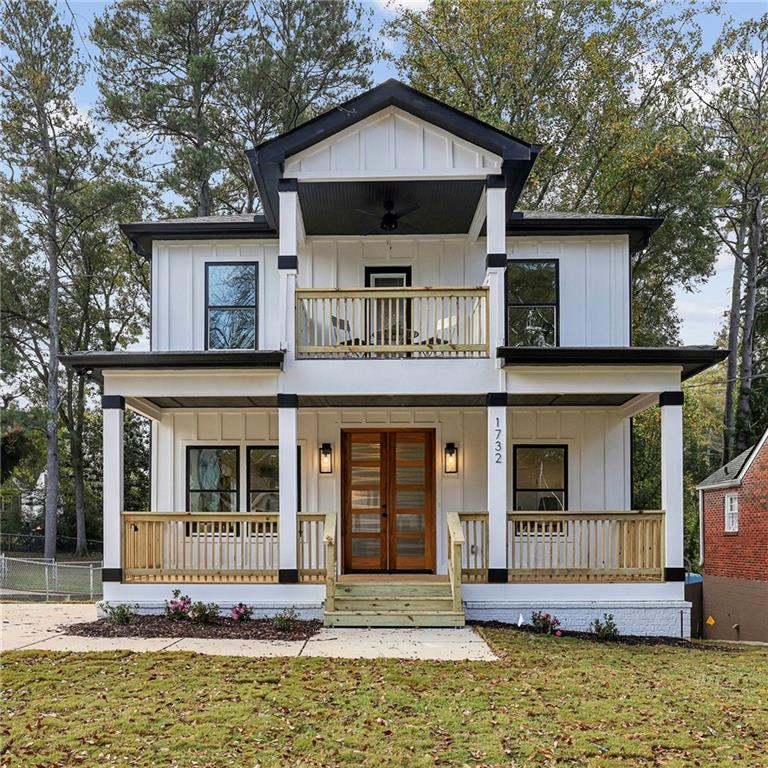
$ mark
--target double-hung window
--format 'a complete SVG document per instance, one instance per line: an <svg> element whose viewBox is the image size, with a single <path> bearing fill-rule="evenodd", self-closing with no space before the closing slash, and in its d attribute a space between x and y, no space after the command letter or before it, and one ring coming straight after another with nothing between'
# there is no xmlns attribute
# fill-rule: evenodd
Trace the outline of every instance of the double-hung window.
<svg viewBox="0 0 768 768"><path fill-rule="evenodd" d="M724 495L724 531L727 533L737 533L739 529L739 520L738 497L738 493L730 493Z"/></svg>
<svg viewBox="0 0 768 768"><path fill-rule="evenodd" d="M234 262L226 263L217 262L206 264L206 349L256 349L258 342L258 316L257 307L258 285L258 263Z"/></svg>
<svg viewBox="0 0 768 768"><path fill-rule="evenodd" d="M567 447L563 445L515 445L514 450L514 510L519 511L536 511L553 512L567 510Z"/></svg>
<svg viewBox="0 0 768 768"><path fill-rule="evenodd" d="M506 270L506 342L508 346L556 346L558 342L558 263L554 260L508 260Z"/></svg>

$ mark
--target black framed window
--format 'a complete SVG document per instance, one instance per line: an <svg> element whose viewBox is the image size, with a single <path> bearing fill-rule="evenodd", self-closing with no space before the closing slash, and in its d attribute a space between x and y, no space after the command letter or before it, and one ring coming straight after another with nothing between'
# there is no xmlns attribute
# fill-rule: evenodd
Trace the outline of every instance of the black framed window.
<svg viewBox="0 0 768 768"><path fill-rule="evenodd" d="M235 446L187 446L187 512L237 512L239 508L239 448Z"/></svg>
<svg viewBox="0 0 768 768"><path fill-rule="evenodd" d="M513 450L514 470L514 510L519 511L563 511L568 509L567 488L567 445L515 445Z"/></svg>
<svg viewBox="0 0 768 768"><path fill-rule="evenodd" d="M558 318L559 293L558 286L558 262L554 260L508 260L506 270L506 342L508 346L555 346L559 343Z"/></svg>
<svg viewBox="0 0 768 768"><path fill-rule="evenodd" d="M250 512L273 513L279 512L279 448L275 445L268 446L249 446L247 450L248 466L248 508ZM301 449L297 446L297 510L301 509Z"/></svg>
<svg viewBox="0 0 768 768"><path fill-rule="evenodd" d="M206 349L256 349L258 342L258 316L257 307L258 285L258 264L247 262L215 262L206 264Z"/></svg>

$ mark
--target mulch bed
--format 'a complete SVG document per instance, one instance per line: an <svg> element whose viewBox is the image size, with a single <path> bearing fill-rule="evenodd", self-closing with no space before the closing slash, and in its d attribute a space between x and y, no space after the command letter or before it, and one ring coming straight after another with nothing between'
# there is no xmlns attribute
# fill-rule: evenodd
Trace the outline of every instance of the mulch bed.
<svg viewBox="0 0 768 768"><path fill-rule="evenodd" d="M734 646L705 643L692 643L689 639L672 637L621 635L612 641L600 641L593 633L581 631L560 630L561 637L572 637L596 643L613 643L633 646L644 645L657 645L699 650L714 650L724 652L735 652L740 649ZM540 634L530 625L524 624L520 626L497 621L469 621L466 623L483 628L512 630L532 634ZM553 634L549 636L554 640L560 639Z"/></svg>
<svg viewBox="0 0 768 768"><path fill-rule="evenodd" d="M174 621L159 615L140 615L132 618L129 624L118 624L106 619L68 625L64 629L67 634L90 637L186 638L262 640L305 640L316 634L322 626L322 622L318 620L305 621L301 620L293 620L288 629L278 629L272 619L255 619L247 621L235 621L230 618L221 617L208 624L195 623L189 620Z"/></svg>

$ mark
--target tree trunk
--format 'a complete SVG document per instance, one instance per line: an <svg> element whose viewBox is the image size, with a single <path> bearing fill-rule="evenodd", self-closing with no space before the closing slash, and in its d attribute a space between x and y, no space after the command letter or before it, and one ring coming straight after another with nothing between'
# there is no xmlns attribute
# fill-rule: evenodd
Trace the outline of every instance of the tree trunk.
<svg viewBox="0 0 768 768"><path fill-rule="evenodd" d="M729 316L728 343L729 354L727 368L727 377L725 399L725 414L724 445L722 463L724 464L734 457L735 427L736 416L735 409L735 401L738 367L738 351L739 341L741 297L741 284L743 265L743 256L748 215L748 211L745 207L740 223L736 244L736 253L734 257L734 269L731 290L731 303Z"/></svg>
<svg viewBox="0 0 768 768"><path fill-rule="evenodd" d="M743 333L741 357L741 369L736 439L736 451L741 452L747 449L751 442L751 398L753 367L754 330L756 309L759 257L762 240L762 204L761 191L754 192L754 200L750 225L750 232L746 274Z"/></svg>

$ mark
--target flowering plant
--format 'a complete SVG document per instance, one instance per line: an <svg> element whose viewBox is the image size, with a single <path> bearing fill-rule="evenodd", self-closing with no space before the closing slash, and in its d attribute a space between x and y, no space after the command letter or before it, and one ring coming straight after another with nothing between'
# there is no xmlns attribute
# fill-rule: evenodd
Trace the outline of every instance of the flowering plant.
<svg viewBox="0 0 768 768"><path fill-rule="evenodd" d="M215 603L206 603L199 601L192 604L188 612L189 618L195 622L203 624L213 623L218 618L220 610L219 606Z"/></svg>
<svg viewBox="0 0 768 768"><path fill-rule="evenodd" d="M231 618L236 621L249 621L252 617L252 609L248 606L241 602L231 608Z"/></svg>
<svg viewBox="0 0 768 768"><path fill-rule="evenodd" d="M192 601L190 597L185 595L181 595L179 588L172 591L173 597L170 601L166 601L165 608L165 615L168 619L175 620L185 620L189 617Z"/></svg>
<svg viewBox="0 0 768 768"><path fill-rule="evenodd" d="M549 635L553 633L560 637L559 627L561 623L557 617L553 616L545 612L537 611L532 613L532 624L535 631L540 633Z"/></svg>

